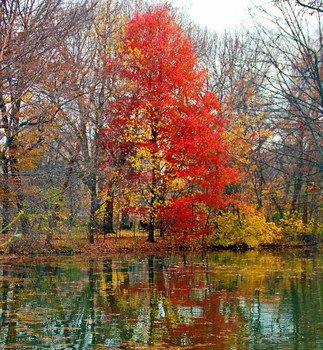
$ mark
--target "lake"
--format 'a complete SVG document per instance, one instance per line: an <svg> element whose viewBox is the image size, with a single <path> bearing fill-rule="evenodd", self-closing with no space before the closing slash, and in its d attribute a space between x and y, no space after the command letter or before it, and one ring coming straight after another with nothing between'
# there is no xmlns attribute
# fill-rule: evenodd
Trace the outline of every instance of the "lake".
<svg viewBox="0 0 323 350"><path fill-rule="evenodd" d="M166 255L117 255L95 259L82 256L4 258L0 262L0 349L222 349L289 349L305 350L323 349L323 285L322 252L318 250L299 250L284 252L268 252L264 251L189 253Z"/></svg>

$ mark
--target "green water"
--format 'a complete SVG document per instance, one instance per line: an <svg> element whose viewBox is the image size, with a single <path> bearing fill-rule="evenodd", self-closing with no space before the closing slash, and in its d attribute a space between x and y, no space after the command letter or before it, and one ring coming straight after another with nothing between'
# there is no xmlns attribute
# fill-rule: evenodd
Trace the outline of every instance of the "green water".
<svg viewBox="0 0 323 350"><path fill-rule="evenodd" d="M304 349L308 350L323 349L323 276L321 251L263 252L227 252L142 256L116 256L98 259L79 257L50 257L0 259L0 349L222 349Z"/></svg>

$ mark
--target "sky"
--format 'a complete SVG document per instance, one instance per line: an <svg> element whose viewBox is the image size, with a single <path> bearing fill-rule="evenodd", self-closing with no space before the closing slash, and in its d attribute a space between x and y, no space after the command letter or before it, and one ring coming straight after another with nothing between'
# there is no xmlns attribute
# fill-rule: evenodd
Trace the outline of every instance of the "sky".
<svg viewBox="0 0 323 350"><path fill-rule="evenodd" d="M173 0L174 5L187 10L192 19L203 27L206 26L210 29L218 31L222 31L228 29L233 29L242 22L246 23L248 16L248 6L252 5L252 0Z"/></svg>

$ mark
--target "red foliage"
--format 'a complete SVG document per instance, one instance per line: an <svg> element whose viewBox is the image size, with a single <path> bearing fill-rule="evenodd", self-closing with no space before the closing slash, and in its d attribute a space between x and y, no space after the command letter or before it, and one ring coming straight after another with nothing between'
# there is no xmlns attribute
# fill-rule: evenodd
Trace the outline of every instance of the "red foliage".
<svg viewBox="0 0 323 350"><path fill-rule="evenodd" d="M235 174L229 166L228 148L223 139L223 130L225 122L219 112L218 98L206 88L207 75L205 70L200 68L193 51L192 42L177 23L176 18L169 6L155 6L142 14L138 14L128 23L123 40L123 47L116 58L118 65L123 67L120 71L120 81L124 82L125 93L109 106L110 125L103 143L105 149L116 149L135 156L139 149L146 149L152 157L146 161L141 169L133 169L131 174L133 183L145 184L151 193L148 205L153 206L155 219L167 218L172 221L171 227L189 233L206 231L207 210L216 209L225 205L226 199L223 193L225 185L233 181ZM174 190L173 183L179 180L186 185L183 190ZM114 133L118 136L114 143L110 136Z"/></svg>

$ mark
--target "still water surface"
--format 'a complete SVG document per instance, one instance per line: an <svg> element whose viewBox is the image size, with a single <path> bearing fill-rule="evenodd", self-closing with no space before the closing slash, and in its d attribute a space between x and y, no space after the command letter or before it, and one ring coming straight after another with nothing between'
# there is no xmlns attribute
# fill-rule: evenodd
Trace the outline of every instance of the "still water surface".
<svg viewBox="0 0 323 350"><path fill-rule="evenodd" d="M80 257L32 258L0 260L0 349L222 349L289 349L305 350L323 349L323 276L321 251L263 252L227 252L142 256L117 256L97 259Z"/></svg>

